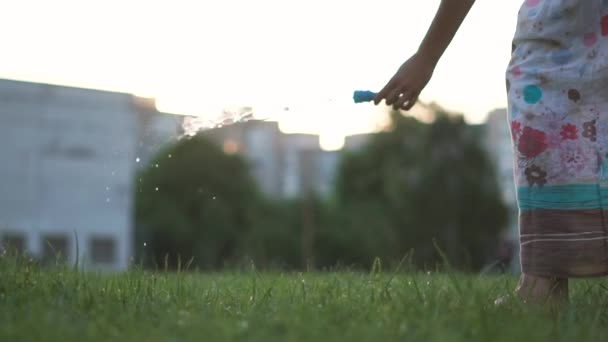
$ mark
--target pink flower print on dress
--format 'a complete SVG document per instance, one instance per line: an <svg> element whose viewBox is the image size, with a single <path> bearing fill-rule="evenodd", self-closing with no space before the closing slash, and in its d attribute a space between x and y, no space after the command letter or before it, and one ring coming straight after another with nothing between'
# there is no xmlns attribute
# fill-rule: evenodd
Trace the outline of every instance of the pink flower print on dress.
<svg viewBox="0 0 608 342"><path fill-rule="evenodd" d="M512 121L511 124L511 131L512 137L514 141L520 136L522 131L521 127L521 123L517 121Z"/></svg>
<svg viewBox="0 0 608 342"><path fill-rule="evenodd" d="M511 74L514 79L516 79L520 77L521 75L521 70L520 66L516 65L518 66L514 66L511 70Z"/></svg>
<svg viewBox="0 0 608 342"><path fill-rule="evenodd" d="M563 171L570 175L577 175L581 173L590 162L590 157L585 153L585 149L577 143L571 141L565 143L561 145L559 152L560 156L561 167Z"/></svg>
<svg viewBox="0 0 608 342"><path fill-rule="evenodd" d="M589 48L593 46L597 41L597 36L595 32L591 32L584 35L583 40L585 46Z"/></svg>
<svg viewBox="0 0 608 342"><path fill-rule="evenodd" d="M525 5L528 7L534 7L540 4L541 2L541 0L525 0Z"/></svg>
<svg viewBox="0 0 608 342"><path fill-rule="evenodd" d="M603 16L601 20L601 32L602 36L608 36L608 14L607 16Z"/></svg>
<svg viewBox="0 0 608 342"><path fill-rule="evenodd" d="M523 131L519 140L518 147L518 151L524 156L528 158L532 158L537 156L541 153L547 149L548 145L546 141L546 133L542 131L534 129L530 127L524 127Z"/></svg>
<svg viewBox="0 0 608 342"><path fill-rule="evenodd" d="M578 137L577 133L578 133L577 127L575 125L571 124L566 124L562 126L562 129L560 133L562 140L576 140Z"/></svg>

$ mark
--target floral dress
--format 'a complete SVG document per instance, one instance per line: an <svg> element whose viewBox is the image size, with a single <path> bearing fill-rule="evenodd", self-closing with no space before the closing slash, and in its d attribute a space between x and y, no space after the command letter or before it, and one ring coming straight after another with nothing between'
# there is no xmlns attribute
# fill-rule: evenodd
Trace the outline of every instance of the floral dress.
<svg viewBox="0 0 608 342"><path fill-rule="evenodd" d="M508 116L512 136L515 166L514 173L517 188L522 272L535 275L557 277L582 277L608 274L608 120L608 0L526 0L519 11L517 27L513 41L511 61L506 74L509 105Z"/></svg>

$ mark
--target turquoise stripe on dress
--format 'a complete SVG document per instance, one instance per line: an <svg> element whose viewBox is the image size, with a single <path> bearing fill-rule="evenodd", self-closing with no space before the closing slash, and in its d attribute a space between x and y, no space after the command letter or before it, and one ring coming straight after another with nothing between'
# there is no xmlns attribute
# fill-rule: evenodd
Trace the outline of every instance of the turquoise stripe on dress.
<svg viewBox="0 0 608 342"><path fill-rule="evenodd" d="M608 187L602 187L596 184L576 184L574 185L563 185L536 187L519 187L517 191L519 206L520 210L545 209L580 210L581 209L599 209L608 204Z"/></svg>

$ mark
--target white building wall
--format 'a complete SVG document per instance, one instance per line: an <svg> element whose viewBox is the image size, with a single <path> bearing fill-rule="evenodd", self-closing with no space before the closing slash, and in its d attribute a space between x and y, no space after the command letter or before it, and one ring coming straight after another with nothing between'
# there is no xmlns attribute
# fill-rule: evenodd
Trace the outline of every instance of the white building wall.
<svg viewBox="0 0 608 342"><path fill-rule="evenodd" d="M282 161L279 142L279 131L276 123L258 122L249 122L243 127L245 140L243 148L250 163L252 172L260 187L265 193L276 197L280 193L281 185L281 171Z"/></svg>
<svg viewBox="0 0 608 342"><path fill-rule="evenodd" d="M318 169L317 180L316 184L318 193L322 196L329 196L332 192L334 188L336 175L339 164L340 158L339 152L335 151L319 151L317 159L318 159Z"/></svg>
<svg viewBox="0 0 608 342"><path fill-rule="evenodd" d="M133 254L133 197L132 192L138 145L138 114L131 95L126 94L5 80L0 80L0 180L0 238L6 233L21 233L26 239L26 249L35 256L40 256L44 248L43 237L48 234L60 234L68 240L68 263L76 262L76 242L80 253L79 261L91 262L90 244L93 237L111 237L115 242L115 263L97 266L112 269L126 269ZM78 242L73 238L76 233Z"/></svg>
<svg viewBox="0 0 608 342"><path fill-rule="evenodd" d="M283 134L281 141L283 147L283 151L285 163L283 170L282 177L283 181L282 196L288 198L296 197L311 189L303 189L305 183L304 179L313 177L313 175L306 175L307 170L311 170L311 168L304 165L302 151L313 151L320 150L319 143L319 136L310 134Z"/></svg>
<svg viewBox="0 0 608 342"><path fill-rule="evenodd" d="M202 132L205 136L209 138L227 153L237 153L242 155L247 161L250 167L251 173L257 184L264 193L273 197L280 197L283 187L283 176L284 156L282 152L281 135L276 122L261 121L251 120L252 121L240 122L208 130ZM226 146L232 146L235 151L228 151Z"/></svg>
<svg viewBox="0 0 608 342"><path fill-rule="evenodd" d="M184 116L159 112L157 111L154 99L136 98L134 105L135 109L138 113L137 120L138 118L137 133L138 138L137 145L137 159L139 160L138 167L142 168L146 167L159 150L172 143L176 142L183 133L183 128Z"/></svg>

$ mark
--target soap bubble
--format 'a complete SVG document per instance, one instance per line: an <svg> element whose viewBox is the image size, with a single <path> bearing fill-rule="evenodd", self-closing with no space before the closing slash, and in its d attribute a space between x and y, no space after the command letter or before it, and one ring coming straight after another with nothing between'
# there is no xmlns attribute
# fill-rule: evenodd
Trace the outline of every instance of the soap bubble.
<svg viewBox="0 0 608 342"><path fill-rule="evenodd" d="M184 136L195 136L198 132L222 127L233 124L245 122L253 120L259 120L264 121L268 119L259 119L255 117L252 108L248 107L242 107L244 108L226 109L216 118L204 118L195 116L187 117L184 120L182 125L184 130Z"/></svg>

